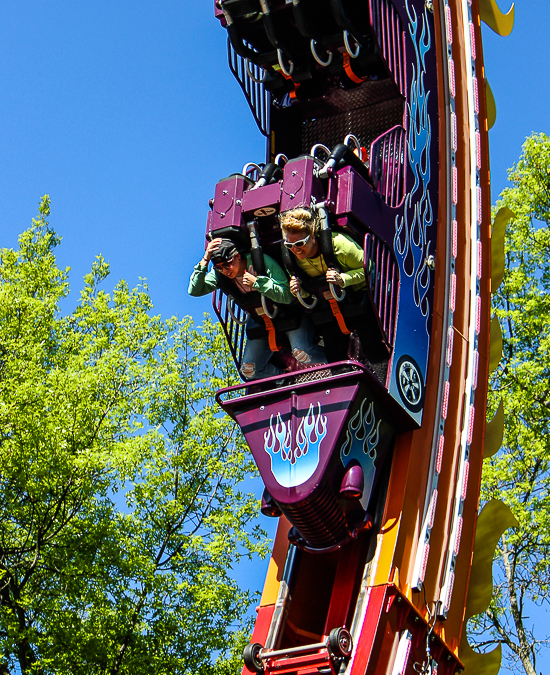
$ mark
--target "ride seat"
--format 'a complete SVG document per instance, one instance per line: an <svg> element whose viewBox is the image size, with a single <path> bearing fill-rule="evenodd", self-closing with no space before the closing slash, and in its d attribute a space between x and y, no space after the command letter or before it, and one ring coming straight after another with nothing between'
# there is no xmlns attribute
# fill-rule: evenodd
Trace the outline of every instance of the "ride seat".
<svg viewBox="0 0 550 675"><path fill-rule="evenodd" d="M355 329L359 334L365 356L373 361L382 361L388 358L391 352L392 342L387 338L392 329L390 319L392 310L398 305L387 301L383 287L389 274L392 280L397 278L395 269L387 251L373 244L372 235L367 235L363 249L365 253L365 276L367 283L367 289L354 290L352 286L344 289L336 289L337 294L345 290L345 297L340 301L335 303L332 299L329 286L324 276L310 277L296 264L294 256L284 246L282 253L287 272L298 277L306 291L317 298L316 304L307 310L323 338L329 333L340 330L344 335ZM332 237L325 238L325 242L319 238L324 259L328 262L328 266L340 269L332 251L327 251L327 238L332 247ZM376 267L379 262L384 268L382 274ZM334 311L342 313L343 323ZM383 319L380 318L380 307L385 313ZM393 287L397 288L396 280ZM330 335L331 343L334 336ZM369 287L374 282L374 288Z"/></svg>

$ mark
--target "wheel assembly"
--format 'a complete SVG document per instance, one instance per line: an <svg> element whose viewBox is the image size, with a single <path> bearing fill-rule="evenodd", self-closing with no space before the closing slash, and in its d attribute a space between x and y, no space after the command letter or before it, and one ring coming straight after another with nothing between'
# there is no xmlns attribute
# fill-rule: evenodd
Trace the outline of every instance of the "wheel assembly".
<svg viewBox="0 0 550 675"><path fill-rule="evenodd" d="M339 657L348 658L351 654L353 646L353 643L351 635L347 629L343 627L331 629L328 640L328 647L334 656Z"/></svg>
<svg viewBox="0 0 550 675"><path fill-rule="evenodd" d="M245 665L249 671L259 673L263 672L263 664L259 654L263 646L258 643L251 643L246 645L243 651L243 658Z"/></svg>

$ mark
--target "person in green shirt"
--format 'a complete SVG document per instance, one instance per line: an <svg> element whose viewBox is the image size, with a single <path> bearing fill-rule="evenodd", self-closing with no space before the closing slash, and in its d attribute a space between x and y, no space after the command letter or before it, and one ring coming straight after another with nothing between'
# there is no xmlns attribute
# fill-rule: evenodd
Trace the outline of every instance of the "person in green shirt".
<svg viewBox="0 0 550 675"><path fill-rule="evenodd" d="M297 208L281 213L280 221L283 234L284 244L295 255L297 264L308 276L315 277L324 274L327 282L343 287L351 287L356 290L363 290L366 285L364 270L364 253L362 248L346 234L332 232L332 240L335 257L340 267L341 272L327 265L321 252L317 236L319 226L313 213L307 208ZM290 282L290 291L297 296L301 290L301 281L293 275Z"/></svg>
<svg viewBox="0 0 550 675"><path fill-rule="evenodd" d="M339 266L339 270L327 264L323 256L318 238L320 226L314 212L309 209L300 207L283 212L280 216L280 223L283 235L283 244L295 256L297 266L309 277L324 276L327 282L343 288L351 288L359 292L360 297L364 295L366 284L364 268L364 253L362 247L346 234L331 232L334 255ZM340 327L330 323L321 330L326 353L330 361L340 360L348 358L349 339L348 334L343 333ZM290 291L295 295L308 296L297 276L293 275L290 280ZM361 323L356 328L363 348L367 345L370 337Z"/></svg>
<svg viewBox="0 0 550 675"><path fill-rule="evenodd" d="M266 275L255 275L250 254L240 254L232 240L222 238L215 238L208 244L203 257L194 268L190 280L188 292L192 296L197 297L205 295L219 288L223 291L232 294L236 301L252 291L257 291L273 302L280 304L290 304L292 297L287 276L278 263L268 255L264 254ZM280 374L281 370L271 362L272 353L267 336L258 338L247 338L241 366L241 374L248 380L264 378ZM303 316L298 328L286 332L294 358L303 365L312 365L326 362L324 351L315 342L314 328L308 317ZM214 266L209 272L208 268L211 260Z"/></svg>

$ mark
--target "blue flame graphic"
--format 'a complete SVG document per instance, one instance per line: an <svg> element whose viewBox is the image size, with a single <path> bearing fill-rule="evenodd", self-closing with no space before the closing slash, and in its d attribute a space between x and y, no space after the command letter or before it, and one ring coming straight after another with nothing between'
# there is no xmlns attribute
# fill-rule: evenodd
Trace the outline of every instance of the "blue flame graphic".
<svg viewBox="0 0 550 675"><path fill-rule="evenodd" d="M327 417L321 414L321 407L318 401L318 413L314 414L314 404L310 404L308 412L302 419L297 431L296 438L297 446L292 451L292 432L290 419L286 424L282 419L280 413L277 414L275 424L273 424L273 415L271 415L269 429L264 435L264 449L270 455L272 473L280 485L284 487L295 487L302 484L312 476L319 464L320 446L327 433Z"/></svg>
<svg viewBox="0 0 550 675"><path fill-rule="evenodd" d="M431 44L426 8L422 17L422 28L419 36L420 22L414 7L410 8L408 0L406 6L409 19L409 30L414 47L416 60L412 67L413 71L408 109L409 117L408 144L408 158L414 177L414 183L406 198L404 216L396 217L396 233L394 239L394 247L397 254L401 270L408 278L413 277L413 299L423 316L427 318L429 311L427 292L429 287L430 271L426 264L430 247L426 232L433 222L433 214L430 196L427 190L431 175L430 162L431 126L428 109L429 92L425 91L424 78L426 72L425 56Z"/></svg>
<svg viewBox="0 0 550 675"><path fill-rule="evenodd" d="M365 413L364 408L368 401L364 399L359 410L350 420L346 432L346 438L341 449L341 460L345 467L353 460L359 463L362 467L365 480L365 487L361 503L365 509L370 495L375 474L375 468L374 463L377 456L376 448L379 440L379 434L380 420L376 420L373 401L369 404Z"/></svg>
<svg viewBox="0 0 550 675"><path fill-rule="evenodd" d="M379 438L379 433L380 419L377 423L374 411L374 404L371 402L364 414L363 411L364 407L367 402L365 398L362 403L360 408L354 416L350 419L346 433L346 439L343 444L341 450L341 459L345 466L353 459L362 463L362 459L367 455L373 462L376 458L376 448Z"/></svg>

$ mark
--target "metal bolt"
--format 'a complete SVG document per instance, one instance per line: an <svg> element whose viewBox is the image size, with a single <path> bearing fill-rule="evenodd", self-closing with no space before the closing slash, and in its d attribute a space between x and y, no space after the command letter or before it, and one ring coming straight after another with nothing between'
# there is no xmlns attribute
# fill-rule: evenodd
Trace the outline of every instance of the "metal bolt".
<svg viewBox="0 0 550 675"><path fill-rule="evenodd" d="M426 0L425 5L427 10L433 13L433 0Z"/></svg>
<svg viewBox="0 0 550 675"><path fill-rule="evenodd" d="M426 263L429 269L433 271L434 269L435 271L435 258L433 255L429 255L431 256L428 256Z"/></svg>

